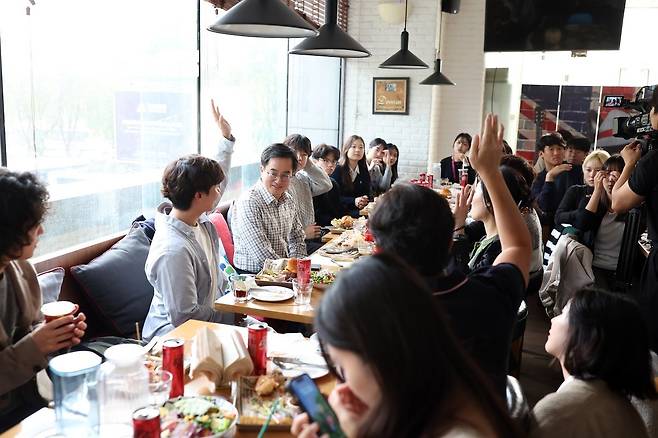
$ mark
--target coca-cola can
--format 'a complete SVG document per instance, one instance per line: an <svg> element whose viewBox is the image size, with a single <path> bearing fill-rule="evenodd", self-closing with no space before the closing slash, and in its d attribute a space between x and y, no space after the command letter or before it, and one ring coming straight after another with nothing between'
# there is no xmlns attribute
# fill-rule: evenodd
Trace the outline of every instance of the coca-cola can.
<svg viewBox="0 0 658 438"><path fill-rule="evenodd" d="M254 365L254 374L260 375L266 373L267 365L267 339L268 325L265 323L257 323L248 325L248 350Z"/></svg>
<svg viewBox="0 0 658 438"><path fill-rule="evenodd" d="M184 347L185 341L182 339L169 339L163 342L163 356L162 354L163 363L162 368L172 374L172 383L170 393L170 398L182 396L184 392Z"/></svg>
<svg viewBox="0 0 658 438"><path fill-rule="evenodd" d="M149 406L141 408L134 411L133 416L133 438L160 438L161 431L160 412L158 407L154 406Z"/></svg>
<svg viewBox="0 0 658 438"><path fill-rule="evenodd" d="M429 174L427 176L427 180L428 188L432 189L433 188L434 176L435 175Z"/></svg>
<svg viewBox="0 0 658 438"><path fill-rule="evenodd" d="M299 283L306 284L310 281L311 263L311 258L306 258L302 259L297 259L297 278Z"/></svg>

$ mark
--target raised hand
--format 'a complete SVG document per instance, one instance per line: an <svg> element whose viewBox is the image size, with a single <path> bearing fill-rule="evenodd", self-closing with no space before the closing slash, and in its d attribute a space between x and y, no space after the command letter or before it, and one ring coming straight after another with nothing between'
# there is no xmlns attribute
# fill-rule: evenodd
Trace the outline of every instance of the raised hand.
<svg viewBox="0 0 658 438"><path fill-rule="evenodd" d="M480 174L485 174L499 171L500 160L502 156L504 127L498 123L498 117L492 114L488 114L484 123L482 135L476 135L473 141L470 153L470 162L472 167Z"/></svg>
<svg viewBox="0 0 658 438"><path fill-rule="evenodd" d="M231 131L232 133L231 127L229 123L223 116L220 112L218 107L214 104L214 99L211 99L211 106L213 114L213 117L221 132L223 137L227 139L231 139Z"/></svg>
<svg viewBox="0 0 658 438"><path fill-rule="evenodd" d="M638 142L634 141L623 148L620 154L624 160L626 166L634 166L638 162L641 157L641 147Z"/></svg>
<svg viewBox="0 0 658 438"><path fill-rule="evenodd" d="M464 226L466 218L470 209L474 191L473 190L471 185L467 185L462 188L461 192L457 196L457 200L454 212L455 224L455 228L459 228Z"/></svg>
<svg viewBox="0 0 658 438"><path fill-rule="evenodd" d="M564 163L559 165L555 166L548 172L547 173L546 177L546 181L552 181L560 174L566 171L570 171L572 169L572 165L567 163Z"/></svg>

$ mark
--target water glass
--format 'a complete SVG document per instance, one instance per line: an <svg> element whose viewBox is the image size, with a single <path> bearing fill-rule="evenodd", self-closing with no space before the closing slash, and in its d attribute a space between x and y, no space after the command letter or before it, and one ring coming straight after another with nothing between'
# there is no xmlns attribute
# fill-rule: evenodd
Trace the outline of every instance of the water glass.
<svg viewBox="0 0 658 438"><path fill-rule="evenodd" d="M149 404L161 406L169 399L173 376L170 372L159 368L149 371Z"/></svg>
<svg viewBox="0 0 658 438"><path fill-rule="evenodd" d="M313 288L313 282L300 283L297 279L292 279L293 290L295 294L294 303L298 305L310 305L311 299L311 295Z"/></svg>
<svg viewBox="0 0 658 438"><path fill-rule="evenodd" d="M237 274L230 277L231 284L231 288L234 298L236 302L241 303L247 302L248 296L247 275L239 275Z"/></svg>

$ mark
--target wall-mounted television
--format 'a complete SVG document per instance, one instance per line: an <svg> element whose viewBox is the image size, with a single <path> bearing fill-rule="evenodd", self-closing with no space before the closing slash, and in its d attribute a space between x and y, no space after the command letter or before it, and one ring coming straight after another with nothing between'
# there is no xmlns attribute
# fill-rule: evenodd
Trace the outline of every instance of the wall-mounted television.
<svg viewBox="0 0 658 438"><path fill-rule="evenodd" d="M485 37L484 52L557 51L594 50L619 50L625 6L625 0L486 0Z"/></svg>

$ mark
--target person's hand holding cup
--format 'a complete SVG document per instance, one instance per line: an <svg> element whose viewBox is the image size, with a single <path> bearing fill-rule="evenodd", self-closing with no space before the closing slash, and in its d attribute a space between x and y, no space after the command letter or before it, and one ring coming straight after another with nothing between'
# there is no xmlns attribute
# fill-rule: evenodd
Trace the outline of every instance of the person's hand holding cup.
<svg viewBox="0 0 658 438"><path fill-rule="evenodd" d="M32 338L40 351L45 355L53 353L65 348L71 347L80 343L87 327L85 314L80 313L76 316L74 316L79 309L79 305L66 301L58 301L43 305L41 309L46 322L38 326L32 333Z"/></svg>

